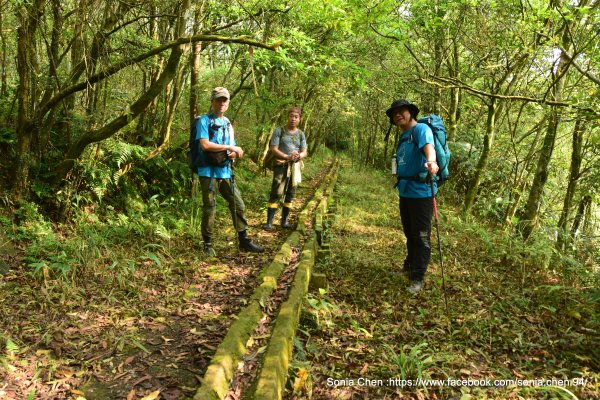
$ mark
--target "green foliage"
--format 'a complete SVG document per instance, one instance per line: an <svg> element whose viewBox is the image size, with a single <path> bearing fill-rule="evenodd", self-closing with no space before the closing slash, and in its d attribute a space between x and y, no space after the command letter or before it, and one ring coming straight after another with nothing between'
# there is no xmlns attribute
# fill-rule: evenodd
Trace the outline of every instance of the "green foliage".
<svg viewBox="0 0 600 400"><path fill-rule="evenodd" d="M38 205L33 203L28 202L21 205L15 212L14 217L18 222L16 239L30 241L53 242L56 240L52 225L42 214Z"/></svg>
<svg viewBox="0 0 600 400"><path fill-rule="evenodd" d="M16 144L17 139L15 130L14 129L6 128L0 128L0 148L7 148L8 150L8 145L12 145Z"/></svg>
<svg viewBox="0 0 600 400"><path fill-rule="evenodd" d="M403 345L401 349L397 351L391 346L386 344L385 347L387 351L385 356L388 362L387 366L391 369L392 375L403 380L413 380L426 378L430 375L426 372L434 363L434 359L432 354L428 354L428 342L422 342L412 346L407 344Z"/></svg>
<svg viewBox="0 0 600 400"><path fill-rule="evenodd" d="M331 328L334 326L334 320L335 316L339 315L340 311L339 307L326 299L326 291L320 288L318 297L309 293L307 296L306 301L309 307L309 312L315 317L317 326L321 327L322 329Z"/></svg>

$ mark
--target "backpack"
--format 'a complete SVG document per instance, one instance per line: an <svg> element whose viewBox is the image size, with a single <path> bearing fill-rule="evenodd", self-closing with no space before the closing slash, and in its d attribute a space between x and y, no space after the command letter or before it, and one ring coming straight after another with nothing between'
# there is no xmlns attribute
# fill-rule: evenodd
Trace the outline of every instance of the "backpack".
<svg viewBox="0 0 600 400"><path fill-rule="evenodd" d="M205 166L223 166L228 160L227 151L213 152L206 152L202 158L199 141L196 138L197 131L196 126L201 116L197 116L194 120L190 128L188 159L189 166L193 174L196 173L198 167ZM210 118L209 131L209 141L213 138L217 130L213 128L214 122L214 118ZM230 122L228 121L227 125L230 126Z"/></svg>
<svg viewBox="0 0 600 400"><path fill-rule="evenodd" d="M264 169L267 169L272 171L275 168L277 159L274 153L269 149L264 159L262 164Z"/></svg>
<svg viewBox="0 0 600 400"><path fill-rule="evenodd" d="M189 144L188 159L188 163L190 168L193 173L197 173L197 169L201 164L199 142L196 138L197 131L196 126L201 116L196 116L190 128Z"/></svg>
<svg viewBox="0 0 600 400"><path fill-rule="evenodd" d="M439 169L436 175L438 186L444 183L449 177L449 166L451 155L447 140L446 128L441 118L434 114L424 116L418 119L417 122L427 124L433 132L434 142L434 146L436 153L436 158Z"/></svg>
<svg viewBox="0 0 600 400"><path fill-rule="evenodd" d="M450 160L450 151L448 146L445 126L441 118L435 114L431 114L418 119L416 122L426 124L430 128L433 134L434 142L434 148L436 152L436 159L439 169L436 175L436 179L438 186L444 183L449 177L449 172L448 168ZM398 181L405 179L425 182L427 177L427 172L421 172L413 176L402 176L402 172L403 168L397 163L396 170L397 168ZM408 140L412 141L412 133ZM399 145L404 142L402 140Z"/></svg>

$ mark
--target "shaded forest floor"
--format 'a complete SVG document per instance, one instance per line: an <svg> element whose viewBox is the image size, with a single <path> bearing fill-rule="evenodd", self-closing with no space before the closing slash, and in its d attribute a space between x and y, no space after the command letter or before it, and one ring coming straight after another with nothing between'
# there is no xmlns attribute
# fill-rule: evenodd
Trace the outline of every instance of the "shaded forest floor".
<svg viewBox="0 0 600 400"><path fill-rule="evenodd" d="M225 202L219 200L215 246L219 259L207 259L203 254L199 235L200 199L192 199L180 206L193 211L182 219L169 223L162 214L174 213L170 205L150 205L140 214L122 213L109 223L88 212L82 213L74 225L44 225L38 220L36 228L0 233L3 249L0 261L5 268L0 275L0 399L138 399L145 398L180 399L192 397L211 358L231 323L257 284L257 274L274 256L290 231L279 228L269 232L261 230L271 178L256 171L240 170L237 180L246 203L251 236L267 248L264 254L237 253L236 238ZM292 222L312 196L328 165L325 160L314 160L305 167L304 180L293 206ZM22 241L9 240L21 234ZM36 225L30 216L26 223ZM4 227L10 226L4 215Z"/></svg>
<svg viewBox="0 0 600 400"><path fill-rule="evenodd" d="M548 242L534 240L526 246L520 240L492 227L485 228L476 223L462 220L453 207L441 198L438 203L442 212L441 235L450 319L446 315L435 229L431 237L435 245L424 291L415 296L406 293L407 281L401 272L404 255L404 237L400 226L398 205L391 178L369 170L360 171L345 164L338 179L339 213L330 230L332 253L315 268L328 276L329 290L309 295L302 319L286 399L311 399L574 399L600 399L599 379L599 289L593 274L593 260L560 264L548 257ZM528 380L569 379L568 385L557 381L534 387L493 381L502 380ZM445 388L415 381L419 378L445 380ZM448 379L480 382L484 387L468 386Z"/></svg>
<svg viewBox="0 0 600 400"><path fill-rule="evenodd" d="M549 241L537 238L527 244L493 227L461 218L450 203L440 198L442 239L450 319L446 316L437 249L433 251L426 289L416 297L405 294L407 283L400 270L404 256L404 240L399 221L397 201L390 178L372 170L358 170L347 163L340 170L338 215L329 228L332 252L316 267L328 276L329 290L309 295L298 333L287 399L343 399L481 399L598 398L600 294L591 268L594 261L579 254L579 259L552 259ZM280 229L270 232L261 231L270 179L250 170L241 170L238 181L247 204L252 236L268 247L265 255L235 254L235 236L224 202L218 204L219 235L215 242L220 259L204 259L200 250L198 212L197 199L150 202L140 211L98 217L91 208L79 213L71 226L45 223L34 210L20 212L21 227L13 227L7 214L0 216L0 318L0 398L15 399L180 399L192 397L217 345L256 284L256 274L273 256L289 232ZM530 387L510 385L476 387L446 383L446 387L417 385L416 378L480 381L569 379L569 383ZM324 160L309 161L293 215L306 204L323 173Z"/></svg>

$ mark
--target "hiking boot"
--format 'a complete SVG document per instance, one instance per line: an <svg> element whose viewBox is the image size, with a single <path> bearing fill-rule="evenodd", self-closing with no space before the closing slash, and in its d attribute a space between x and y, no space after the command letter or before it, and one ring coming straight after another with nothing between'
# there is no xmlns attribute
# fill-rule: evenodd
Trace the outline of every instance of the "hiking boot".
<svg viewBox="0 0 600 400"><path fill-rule="evenodd" d="M204 245L204 249L203 250L204 254L208 257L216 257L216 251L215 251L210 243Z"/></svg>
<svg viewBox="0 0 600 400"><path fill-rule="evenodd" d="M272 230L273 228L272 222L273 224L273 219L277 210L277 208L270 208L270 206L267 210L267 222L263 225L263 229L268 230Z"/></svg>
<svg viewBox="0 0 600 400"><path fill-rule="evenodd" d="M256 253L260 253L264 251L263 247L257 244L256 244L251 240L247 238L243 238L245 239L240 239L239 247L241 251L251 252Z"/></svg>
<svg viewBox="0 0 600 400"><path fill-rule="evenodd" d="M424 285L423 281L412 281L410 286L407 289L408 292L412 294L416 294L420 292L423 289Z"/></svg>

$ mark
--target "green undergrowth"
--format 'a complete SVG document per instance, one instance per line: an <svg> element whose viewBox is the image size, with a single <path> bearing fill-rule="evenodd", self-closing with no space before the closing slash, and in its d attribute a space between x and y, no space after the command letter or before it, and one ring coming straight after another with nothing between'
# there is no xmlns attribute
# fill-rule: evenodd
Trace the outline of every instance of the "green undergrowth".
<svg viewBox="0 0 600 400"><path fill-rule="evenodd" d="M164 182L156 181L154 190L146 190L146 196L141 196L142 190L132 190L130 186L135 184L121 177L122 189L117 185L113 190L111 199L98 199L91 203L90 192L71 193L68 208L74 210L67 222L54 222L50 213L35 203L29 202L0 214L0 229L3 240L11 242L21 249L22 260L28 274L35 278L56 279L70 282L89 279L90 274L117 279L127 279L134 275L140 265L149 262L160 270L165 258L176 257L182 244L200 249L201 237L200 232L202 201L199 186L195 195L191 195L191 181L190 177L176 185L178 190L162 193L161 188ZM236 170L236 184L242 191L249 219L262 221L271 185L271 173L262 171L251 161L244 161ZM217 200L217 234L230 241L235 239L226 202L218 195ZM329 152L325 151L305 162L304 181L313 179L326 163ZM250 226L251 231L256 230L257 223ZM87 200L81 204L77 203L83 198Z"/></svg>
<svg viewBox="0 0 600 400"><path fill-rule="evenodd" d="M117 188L101 201L71 204L72 214L67 222L56 222L45 209L31 202L10 210L0 211L0 248L6 252L0 260L0 378L20 374L31 377L27 382L42 382L41 386L55 377L54 370L60 365L79 364L80 356L100 363L112 353L121 354L133 349L148 354L154 350L142 342L143 327L166 324L170 315L184 312L199 292L208 291L207 297L227 297L227 292L219 293L217 281L227 279L230 285L241 279L235 275L258 267L260 260L250 257L234 260L237 235L232 226L230 213L224 200L218 196L215 247L222 259L206 259L202 253L200 229L202 200L199 192L192 197L190 184L180 191L160 193L161 181L155 181L155 189L130 196ZM246 204L250 235L266 246L276 246L272 236L265 236L259 227L263 221L271 183L271 174L264 174L249 159L236 168L236 182L242 192ZM312 183L327 164L328 152L323 152L320 157L311 158L306 162L299 196L308 194ZM218 308L214 312L217 318L229 320L231 316ZM236 301L223 300L222 304L233 311L237 305ZM241 281L232 297L246 289ZM82 371L90 366L84 361ZM202 324L210 329L211 322ZM252 265L237 265L246 261ZM91 324L90 329L78 329ZM76 341L70 337L81 335Z"/></svg>
<svg viewBox="0 0 600 400"><path fill-rule="evenodd" d="M449 204L442 190L438 204L441 214L441 240L444 257L445 292L443 288L435 228L432 237L433 250L424 291L414 297L406 292L407 280L400 272L404 257L405 241L399 220L398 201L391 178L376 171L352 168L347 164L342 166L337 190L340 201L339 214L329 233L331 237L331 255L321 260L315 270L326 273L330 288L308 296L302 318L287 397L330 399L412 399L437 398L478 399L598 399L600 304L598 277L593 268L594 255L583 252L567 255L554 253L554 242L540 235L525 243L517 236L458 213L459 205ZM445 306L444 292L447 297L448 311Z"/></svg>

